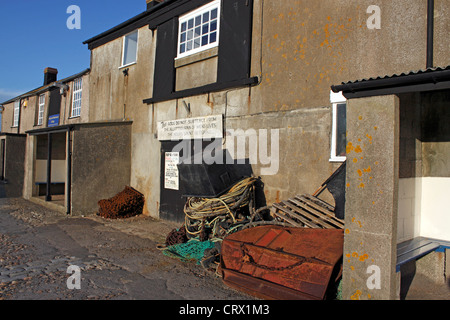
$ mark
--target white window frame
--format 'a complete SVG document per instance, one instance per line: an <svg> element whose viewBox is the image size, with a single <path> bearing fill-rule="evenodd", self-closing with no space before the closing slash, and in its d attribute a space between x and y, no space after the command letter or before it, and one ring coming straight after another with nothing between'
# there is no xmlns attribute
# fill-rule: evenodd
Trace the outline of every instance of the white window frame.
<svg viewBox="0 0 450 320"><path fill-rule="evenodd" d="M71 114L71 118L77 117L81 116L82 98L83 78L82 77L74 79L73 84L72 95Z"/></svg>
<svg viewBox="0 0 450 320"><path fill-rule="evenodd" d="M38 98L38 116L37 125L41 125L43 124L45 105L45 94L41 94Z"/></svg>
<svg viewBox="0 0 450 320"><path fill-rule="evenodd" d="M332 123L331 152L329 162L342 162L346 161L347 156L340 156L336 154L337 142L336 144L337 134L337 108L338 104L347 104L347 99L343 96L342 92L336 93L330 90L330 101L332 105Z"/></svg>
<svg viewBox="0 0 450 320"><path fill-rule="evenodd" d="M20 100L16 100L14 103L13 118L13 127L17 127L19 126L20 110Z"/></svg>
<svg viewBox="0 0 450 320"><path fill-rule="evenodd" d="M179 17L179 25L177 38L177 55L176 59L179 59L200 52L219 46L220 24L220 19L221 3L219 0L215 0L211 2L182 16ZM202 46L200 42L200 47L191 49L191 50L180 53L181 37L182 31L181 33L182 24L196 17L214 9L217 8L217 27L215 31L216 33L216 41L203 46ZM201 40L203 35L200 35L199 39ZM210 34L210 30L208 30L208 35ZM203 25L203 20L201 26ZM194 24L194 29L196 28Z"/></svg>
<svg viewBox="0 0 450 320"><path fill-rule="evenodd" d="M137 63L138 56L139 40L139 30L135 30L123 36L122 50L121 65L119 68L123 68ZM124 64L125 55L126 41L127 37L128 37L135 33L137 34L136 47L136 55L134 61L127 64Z"/></svg>

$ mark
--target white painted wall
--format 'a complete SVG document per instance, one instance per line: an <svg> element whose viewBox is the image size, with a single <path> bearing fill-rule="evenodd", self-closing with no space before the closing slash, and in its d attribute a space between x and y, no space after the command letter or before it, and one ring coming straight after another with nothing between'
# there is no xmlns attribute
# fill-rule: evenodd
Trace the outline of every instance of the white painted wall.
<svg viewBox="0 0 450 320"><path fill-rule="evenodd" d="M418 178L407 178L399 180L398 226L397 235L399 243L419 236L434 238L450 241L450 178L436 177L420 177Z"/></svg>
<svg viewBox="0 0 450 320"><path fill-rule="evenodd" d="M421 236L440 239L443 240L450 241L450 177L423 177L422 180L422 199L420 223L420 232Z"/></svg>
<svg viewBox="0 0 450 320"><path fill-rule="evenodd" d="M422 189L422 178L406 178L402 179L399 179L399 191L398 216L397 239L398 243L420 236L420 221L421 211Z"/></svg>

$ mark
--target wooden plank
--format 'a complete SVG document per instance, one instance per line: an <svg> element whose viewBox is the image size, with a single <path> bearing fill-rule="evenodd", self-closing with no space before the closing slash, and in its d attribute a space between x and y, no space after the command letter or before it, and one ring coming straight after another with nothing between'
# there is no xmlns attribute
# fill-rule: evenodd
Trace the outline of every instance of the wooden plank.
<svg viewBox="0 0 450 320"><path fill-rule="evenodd" d="M278 209L276 204L273 204L273 207L277 209L273 210L272 211L273 215L274 214L280 218L286 221L294 226L299 227L303 227L303 225L301 225L295 221L286 216L276 210ZM280 208L279 210L281 210Z"/></svg>
<svg viewBox="0 0 450 320"><path fill-rule="evenodd" d="M330 224L331 228L342 228L342 225L335 221L334 221L331 219L326 215L319 211L314 209L315 208L310 207L305 203L302 202L295 199L290 199L290 201L291 201L300 207L317 216L324 221L326 221L329 226Z"/></svg>
<svg viewBox="0 0 450 320"><path fill-rule="evenodd" d="M293 210L298 214L305 218L310 220L313 223L321 226L324 228L328 229L335 228L335 227L329 224L322 219L312 214L300 207L297 207L294 202L294 204L287 202L292 200L292 198L287 201L283 201L282 203L286 206Z"/></svg>
<svg viewBox="0 0 450 320"><path fill-rule="evenodd" d="M317 210L321 212L331 218L338 220L341 220L337 218L336 218L334 213L334 209L332 210L330 210L321 206L313 201L317 199L308 198L304 195L300 195L302 196L296 196L295 198L301 201L303 201L307 203L309 205L313 207Z"/></svg>
<svg viewBox="0 0 450 320"><path fill-rule="evenodd" d="M411 240L406 241L397 245L397 256L400 256L424 246L432 242L431 240L422 237L418 237Z"/></svg>
<svg viewBox="0 0 450 320"><path fill-rule="evenodd" d="M320 226L318 226L312 222L296 214L289 209L284 207L280 204L278 204L280 203L272 205L276 208L282 211L292 217L297 219L306 226L312 228L317 228Z"/></svg>
<svg viewBox="0 0 450 320"><path fill-rule="evenodd" d="M289 209L282 206L281 203L279 203L275 205L277 205L277 209L278 209L289 215L290 218L294 219L294 218L298 220L302 223L303 223L303 227L316 228L320 227L316 225L312 222L302 217L297 215L292 211Z"/></svg>
<svg viewBox="0 0 450 320"><path fill-rule="evenodd" d="M401 265L410 261L413 260L417 259L435 250L441 246L437 243L435 243L431 242L426 245L408 252L399 256L397 256L397 267L401 266Z"/></svg>
<svg viewBox="0 0 450 320"><path fill-rule="evenodd" d="M295 198L306 203L310 206L322 213L336 223L338 223L342 228L344 225L344 221L336 217L333 211L329 211L326 209L315 203L311 200L303 196L296 196Z"/></svg>
<svg viewBox="0 0 450 320"><path fill-rule="evenodd" d="M326 209L332 212L334 212L335 208L334 206L317 197L308 194L304 194L303 196L308 199L312 201L316 201L320 203L320 205L324 207Z"/></svg>

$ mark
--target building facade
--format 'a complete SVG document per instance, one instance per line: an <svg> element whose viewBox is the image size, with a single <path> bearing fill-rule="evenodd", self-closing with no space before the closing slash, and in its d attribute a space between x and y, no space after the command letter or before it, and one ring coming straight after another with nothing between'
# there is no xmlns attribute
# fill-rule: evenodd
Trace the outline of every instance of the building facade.
<svg viewBox="0 0 450 320"><path fill-rule="evenodd" d="M147 10L115 27L85 41L91 51L91 62L88 88L83 87L83 98L87 92L89 108L82 107L78 118L72 119L66 115L78 111L63 94L58 127L23 130L12 125L15 101L5 104L3 128L15 127L13 134L28 135L25 160L24 196L29 198L37 194L36 167L52 133L61 134L60 143L66 150L65 167L66 171L65 200L70 212L94 211L97 200L112 196L128 184L143 193L146 200L144 213L155 218L184 221L183 207L187 190L182 187L183 175L172 168L174 163L191 159L197 154L214 156L220 151L228 156L235 169L241 159L250 163L252 174L260 177L265 185L259 202L271 204L299 194L312 193L343 163L347 163L346 212L346 239L344 251L344 298L377 299L396 299L401 286L401 278L396 269L397 244L421 236L450 240L448 232L434 225L446 217L425 213L423 201L433 202L434 189L448 184L448 136L444 128L448 92L446 73L450 64L448 45L450 3L445 0L310 1L218 0L147 0ZM385 85L376 82L370 96L354 95L355 90L364 91L380 77L392 78L411 71L427 69L429 73L445 78L435 88L408 86L408 91L397 90L383 91ZM364 288L367 278L367 268L373 264L382 266L382 290ZM445 197L440 194L437 207L439 211L445 210ZM47 117L45 113L33 111L34 122ZM353 261L354 253L364 258L357 267ZM400 77L408 82L422 72L413 72L414 77ZM39 108L39 97L35 95L32 104ZM327 201L335 201L330 194L323 194ZM44 160L39 166L49 166L48 156ZM71 89L74 97L77 88L74 80ZM432 64L428 64L430 53L433 57ZM439 132L431 130L436 124ZM416 188L420 179L420 191Z"/></svg>

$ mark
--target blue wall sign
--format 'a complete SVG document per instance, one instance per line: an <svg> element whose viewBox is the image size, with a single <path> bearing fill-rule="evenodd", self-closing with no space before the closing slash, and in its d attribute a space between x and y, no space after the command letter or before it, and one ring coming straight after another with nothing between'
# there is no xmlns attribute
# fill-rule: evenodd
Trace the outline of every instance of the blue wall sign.
<svg viewBox="0 0 450 320"><path fill-rule="evenodd" d="M59 119L60 115L58 114L50 116L49 115L48 123L48 127L55 127L59 125Z"/></svg>

